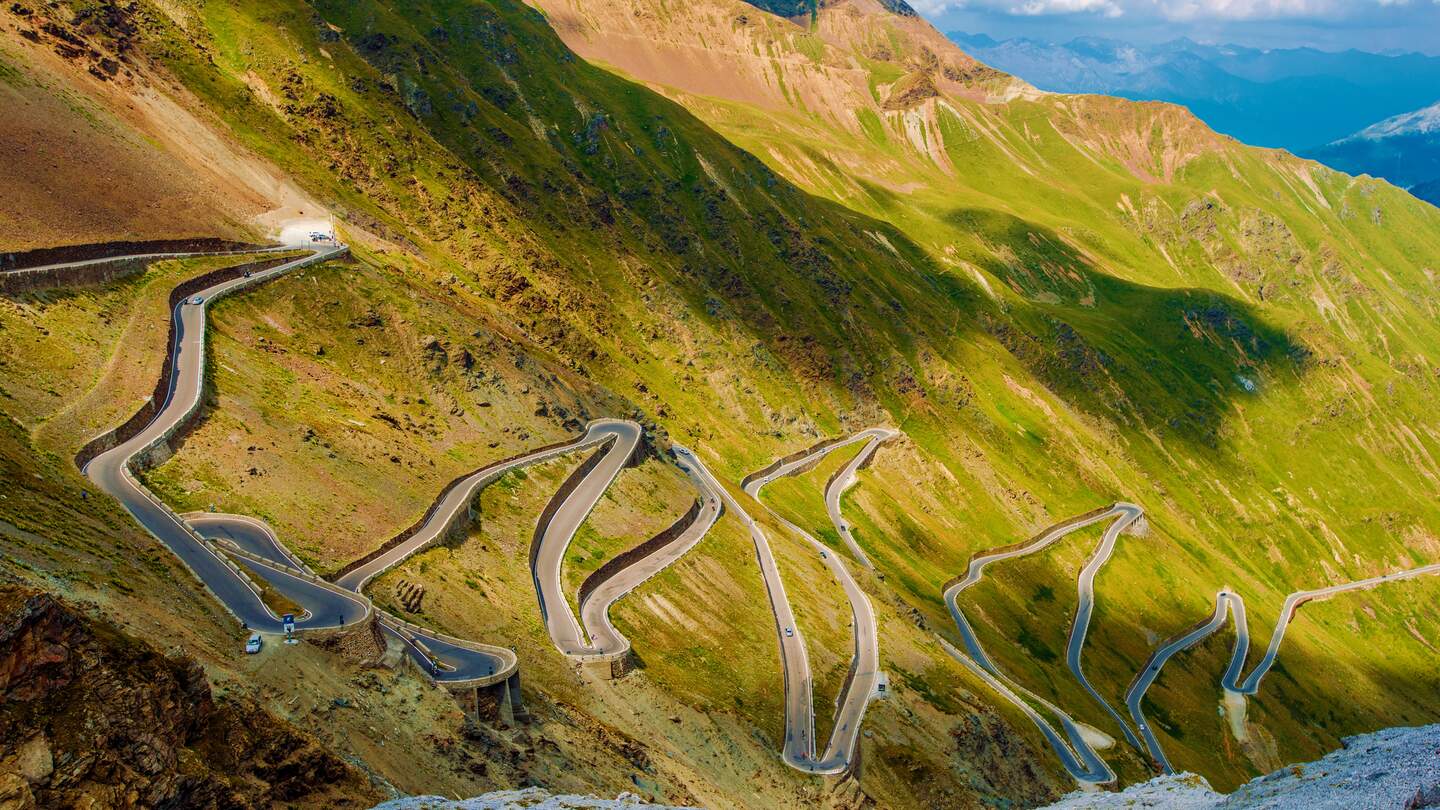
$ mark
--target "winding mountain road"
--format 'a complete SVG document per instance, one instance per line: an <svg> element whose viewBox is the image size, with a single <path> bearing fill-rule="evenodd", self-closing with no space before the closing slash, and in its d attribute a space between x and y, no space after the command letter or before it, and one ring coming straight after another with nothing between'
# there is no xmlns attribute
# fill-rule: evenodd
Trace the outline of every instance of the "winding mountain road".
<svg viewBox="0 0 1440 810"><path fill-rule="evenodd" d="M643 547L580 598L578 620L565 597L560 579L565 556L579 528L637 450L643 431L633 420L598 419L573 440L488 465L460 479L443 491L420 524L394 545L329 583L318 577L261 521L241 515L200 513L178 516L134 477L135 463L183 429L197 413L203 395L207 306L215 299L347 252L339 244L250 275L220 281L179 303L173 311L175 334L166 398L154 417L136 435L95 456L81 471L173 552L214 597L245 626L267 633L283 633L283 622L267 604L255 577L303 608L297 630L339 629L377 618L384 631L397 639L433 681L452 686L494 684L519 672L514 651L435 633L377 609L362 592L373 578L441 539L465 517L478 493L507 472L577 450L598 449L552 500L536 529L530 566L543 619L557 649L577 660L608 660L627 654L631 645L608 618L612 605L695 547L727 508L749 529L775 620L785 682L785 763L809 774L839 774L852 766L865 711L880 682L876 619L869 599L838 554L759 500L763 487L778 478L803 472L832 451L864 440L867 445L828 482L824 494L827 513L841 540L861 565L874 569L841 513L840 500L881 444L899 435L892 429L875 427L788 457L743 480L740 488L818 553L844 591L851 607L854 648L849 672L836 702L833 729L818 754L809 656L765 532L690 449L674 445L675 462L691 477L700 496L691 521L682 521L654 548ZM957 602L960 594L981 580L988 564L1037 552L1080 528L1110 519L1100 543L1077 577L1078 600L1067 647L1067 666L1086 692L1112 716L1131 744L1144 749L1166 772L1173 769L1143 712L1144 696L1170 659L1216 633L1231 618L1237 639L1221 684L1228 693L1253 696L1276 660L1288 626L1301 604L1342 593L1440 572L1435 564L1288 595L1263 656L1249 676L1241 678L1250 645L1243 598L1227 588L1218 592L1211 616L1157 648L1127 689L1125 700L1135 731L1087 680L1081 658L1094 608L1094 579L1113 553L1120 534L1144 517L1135 504L1120 503L1055 525L1032 541L976 555L965 573L942 592L965 647L963 651L941 639L945 650L1033 721L1074 778L1084 783L1112 783L1115 773L1096 752L1087 729L1060 708L1014 682L988 656ZM1036 707L1041 707L1058 721L1058 731Z"/></svg>
<svg viewBox="0 0 1440 810"><path fill-rule="evenodd" d="M91 481L120 502L140 524L167 546L238 620L252 628L268 632L283 632L282 620L264 603L260 592L245 574L135 479L130 468L137 457L170 438L199 406L203 387L206 307L217 297L277 277L295 269L334 258L348 250L339 245L252 275L224 280L199 293L200 305L191 297L178 304L172 314L175 320L174 363L166 400L152 421L132 438L94 457L82 471ZM366 601L322 581L308 579L283 566L256 561L250 567L308 608L312 615L301 624L307 629L340 627L367 619L371 611Z"/></svg>
<svg viewBox="0 0 1440 810"><path fill-rule="evenodd" d="M584 433L572 441L541 449L510 459L485 466L469 474L445 491L437 503L432 506L423 525L401 543L374 558L336 578L336 584L359 593L377 576L402 562L440 539L470 506L483 489L511 471L531 466L565 454L590 447L613 438L617 435L617 425L635 423L620 423L616 420L597 420L589 425Z"/></svg>
<svg viewBox="0 0 1440 810"><path fill-rule="evenodd" d="M1113 505L1109 513L1117 515L1106 529L1095 552L1080 573L1078 580L1078 601L1067 648L1067 666L1077 680L1087 692L1115 721L1129 743L1138 750L1142 744L1125 719L1095 688L1084 674L1081 656L1094 608L1094 581L1100 569L1112 555L1120 534L1143 518L1143 510L1138 506L1124 502Z"/></svg>
<svg viewBox="0 0 1440 810"><path fill-rule="evenodd" d="M148 531L168 547L219 602L246 627L268 633L284 633L284 623L264 601L262 591L244 570L252 572L304 610L295 623L298 631L341 628L365 622L378 612L367 598L353 590L320 579L287 551L266 524L246 516L210 514L185 519L174 512L134 478L132 467L139 458L177 433L197 413L203 392L207 306L218 298L272 279L296 269L332 259L349 251L344 245L334 245L270 269L220 281L180 302L174 309L175 339L170 349L173 361L166 399L154 417L134 437L96 455L81 472L119 502ZM432 679L452 684L494 682L509 676L518 668L514 652L433 633L379 611L381 626L401 641ZM224 539L224 545L210 541Z"/></svg>
<svg viewBox="0 0 1440 810"><path fill-rule="evenodd" d="M603 660L623 656L631 647L630 641L615 628L609 617L609 610L617 601L685 555L708 533L720 516L722 509L720 496L702 475L692 452L680 445L672 445L677 463L689 476L700 494L700 509L695 518L679 535L659 549L621 570L580 599L579 612L585 629L590 637L590 643L585 647L586 655Z"/></svg>
<svg viewBox="0 0 1440 810"><path fill-rule="evenodd" d="M880 429L870 435L868 442L854 458L848 463L831 479L826 488L824 498L828 514L840 537L860 564L873 571L873 565L866 554L854 538L850 524L843 517L841 507L841 498L846 491L856 483L857 472L869 462L882 444L898 435L896 431L885 429Z"/></svg>
<svg viewBox="0 0 1440 810"><path fill-rule="evenodd" d="M869 598L837 555L829 554L826 546L808 533L760 502L771 516L810 544L843 588L852 611L852 635L854 643L851 666L837 700L831 732L823 751L817 755L813 700L813 682L803 635L796 624L769 542L763 530L701 465L700 469L750 531L776 623L785 676L786 730L783 758L791 766L810 773L837 774L848 770L853 759L867 704L877 694L880 682L877 624ZM871 428L838 442L825 444L775 464L741 482L743 491L758 502L763 487L777 478L800 473L835 449L869 439L885 441L897 434L888 428Z"/></svg>
<svg viewBox="0 0 1440 810"><path fill-rule="evenodd" d="M1114 772L1086 739L1080 724L1057 706L1021 686L1000 669L988 655L958 603L959 595L983 579L984 571L990 564L1035 553L1057 542L1070 533L1105 520L1112 521L1097 551L1077 578L1078 601L1067 650L1067 664L1091 695L1114 716L1119 716L1098 694L1084 677L1079 665L1080 655L1093 611L1093 584L1096 573L1109 557L1119 533L1139 519L1144 512L1134 504L1116 503L1107 509L1095 511L1058 523L1030 541L979 554L970 561L966 575L947 586L942 594L968 653L960 660L973 671L983 671L992 687L1001 686L1000 693L1027 715L1051 744L1066 770L1080 783L1102 784L1114 781ZM1064 732L1063 738L1026 699L1043 706L1056 718ZM1130 734L1122 719L1119 724Z"/></svg>
<svg viewBox="0 0 1440 810"><path fill-rule="evenodd" d="M1200 643L1224 626L1228 612L1237 632L1229 664L1221 680L1222 688L1235 695L1250 696L1257 694L1262 680L1275 663L1287 629L1299 607L1305 603L1352 591L1377 587L1384 584L1423 576L1440 574L1440 564L1431 564L1322 588L1291 593L1285 599L1265 652L1252 672L1242 680L1241 675L1249 652L1249 635L1243 598L1227 588L1217 592L1215 610L1209 619L1161 645L1149 658L1127 690L1126 703L1152 757L1167 773L1173 773L1173 767L1146 720L1143 710L1144 694L1159 676L1165 664L1175 655Z"/></svg>

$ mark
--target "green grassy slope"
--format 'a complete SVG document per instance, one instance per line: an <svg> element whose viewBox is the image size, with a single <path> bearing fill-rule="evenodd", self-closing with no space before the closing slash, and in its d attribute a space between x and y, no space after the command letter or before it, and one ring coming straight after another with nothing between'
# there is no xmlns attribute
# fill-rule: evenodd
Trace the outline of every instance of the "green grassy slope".
<svg viewBox="0 0 1440 810"><path fill-rule="evenodd" d="M1435 395L1434 267L1440 260L1440 216L1386 184L1353 179L1280 153L1249 149L1214 135L1179 109L1089 97L1038 96L991 104L954 94L896 110L862 106L845 115L756 108L742 101L688 93L661 76L642 76L802 187L893 225L962 282L978 284L994 301L974 315L984 335L959 337L947 358L919 354L913 407L894 409L916 447L885 452L852 498L858 529L893 582L942 627L938 590L972 551L1017 540L1048 521L1123 497L1148 508L1154 530L1146 540L1125 539L1100 578L1096 622L1087 645L1087 671L1115 701L1152 645L1205 613L1222 584L1241 589L1251 607L1252 635L1266 639L1284 593L1435 560L1435 422L1426 405ZM1251 719L1275 739L1268 750L1220 758L1219 725L1173 731L1167 747L1176 766L1202 771L1220 783L1335 745L1337 735L1413 717L1413 705L1387 686L1385 634L1301 620L1285 643L1295 662L1337 656L1306 679L1298 662L1251 705ZM1050 612L1033 594L1073 588L1076 558L1054 568L1022 565L991 587L1022 610ZM1219 667L1195 660L1166 675L1171 712L1213 717ZM811 29L832 33L823 60L869 65L854 30L896 28L882 17L857 23L840 9ZM1002 661L1034 688L1066 683L1063 661L1012 646ZM1436 629L1437 616L1399 595L1395 611L1371 624ZM624 26L596 11L575 41L588 48ZM1102 715L1069 701L1083 718L1112 733ZM1434 677L1406 670L1422 693L1435 687ZM674 21L679 42L699 13ZM881 88L895 77L870 66ZM1014 633L997 614L992 632ZM1068 618L1047 633L1062 639Z"/></svg>
<svg viewBox="0 0 1440 810"><path fill-rule="evenodd" d="M533 9L512 1L377 2L113 4L76 0L88 35L175 79L214 123L338 209L359 263L315 269L216 306L215 407L181 452L150 479L178 507L210 504L267 517L302 555L333 568L410 523L454 474L564 434L569 416L640 417L659 444L675 435L731 481L819 438L883 422L903 429L846 499L846 512L885 578L866 582L880 613L884 664L901 694L876 708L861 789L896 807L1044 798L1061 783L1037 736L940 652L931 634L950 632L938 589L978 550L1012 542L1055 520L1124 497L1148 508L1151 535L1125 539L1100 579L1086 670L1113 701L1155 642L1195 621L1222 584L1243 590L1262 640L1286 592L1436 558L1436 485L1434 267L1440 260L1440 216L1392 189L1216 139L1173 108L1047 96L987 105L962 94L887 112L883 92L912 66L861 54L876 99L847 126L825 115L651 89L577 58ZM669 739L671 705L718 714L716 733L774 804L807 804L810 788L764 755L777 741L775 652L744 531L731 517L688 559L616 608L646 665L643 718L626 718L600 685L578 682L539 636L527 578L486 547L515 552L544 494L526 479L502 541L481 527L459 546L427 552L391 577L429 580L438 601L424 619L463 635L514 631L542 699L655 740ZM1297 622L1276 675L1250 707L1259 744L1230 756L1214 711L1223 638L1175 663L1153 695L1172 761L1223 785L1333 746L1340 735L1438 710L1414 647L1395 670L1378 650L1436 636L1440 619L1422 600L1374 591L1375 617ZM1051 556L997 575L991 650L1030 687L1074 699L1058 662L998 643L1028 610L1059 611L1085 534ZM776 541L816 663L821 700L838 688L835 667L849 649L838 593L798 543ZM688 498L687 482L670 469L649 473L653 494L630 520L598 512L567 571L630 531L637 543ZM748 786L725 762L692 761L666 779L714 802ZM825 469L767 491L767 499L819 532ZM812 36L802 62L852 58ZM728 632L696 638L683 629L713 614ZM1078 717L1118 737L1094 706L1073 704ZM1036 625L1034 649L1054 649L1061 631ZM1121 752L1116 763L1127 778L1144 774L1140 758ZM614 791L619 771L603 770L586 787Z"/></svg>

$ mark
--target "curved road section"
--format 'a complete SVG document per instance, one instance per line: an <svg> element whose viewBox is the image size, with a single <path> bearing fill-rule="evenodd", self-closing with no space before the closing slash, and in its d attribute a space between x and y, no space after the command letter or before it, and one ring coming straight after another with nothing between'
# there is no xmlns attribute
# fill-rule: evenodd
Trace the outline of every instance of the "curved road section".
<svg viewBox="0 0 1440 810"><path fill-rule="evenodd" d="M1138 520L1143 512L1134 504L1118 503L1108 508L1070 519L1052 527L1031 541L983 553L972 558L965 575L945 588L943 595L967 651L952 650L952 654L1027 715L1050 743L1066 769L1078 782L1100 785L1114 781L1116 775L1085 738L1080 724L1057 706L1021 686L1002 671L986 652L959 604L959 595L982 580L985 568L993 563L1036 553L1080 529L1107 520L1112 521L1096 553L1078 577L1079 600L1067 650L1067 662L1087 691L1118 720L1128 737L1130 732L1126 724L1085 679L1079 665L1081 652L1093 609L1093 584L1095 575L1110 555L1120 532ZM1043 706L1058 722L1064 733L1057 731L1031 704Z"/></svg>
<svg viewBox="0 0 1440 810"><path fill-rule="evenodd" d="M1138 750L1141 746L1141 742L1125 719L1095 688L1084 674L1081 657L1094 608L1094 581L1099 571L1112 555L1120 533L1134 525L1143 517L1143 510L1137 505L1121 502L1115 504L1107 514L1116 515L1105 531L1098 547L1078 576L1078 600L1067 647L1067 665L1076 679L1093 699L1112 717L1130 744Z"/></svg>
<svg viewBox="0 0 1440 810"><path fill-rule="evenodd" d="M698 473L693 456L681 446L676 448L676 462L691 477L700 493L701 505L698 518L662 547L619 570L586 595L579 607L581 624L564 593L562 572L565 556L580 526L634 455L642 437L642 426L630 420L603 419L592 422L578 446L602 446L564 484L547 506L538 523L532 544L531 571L541 614L552 642L566 656L582 661L604 661L623 657L630 649L630 642L612 624L607 613L614 603L685 554L701 540L720 515L720 499Z"/></svg>
<svg viewBox="0 0 1440 810"><path fill-rule="evenodd" d="M374 609L370 601L356 591L321 580L286 549L266 524L245 516L205 514L188 521L173 512L134 478L132 468L137 459L175 434L199 408L204 380L204 351L207 306L217 298L279 276L298 268L330 259L349 251L341 244L267 270L220 282L179 303L172 314L176 328L172 351L174 361L165 402L154 417L134 438L96 456L81 471L103 490L118 500L137 521L171 550L231 614L249 628L270 633L284 632L283 622L266 604L247 570L303 608L296 622L296 630L334 629L359 624L378 612L383 629L398 638L431 679L449 684L493 683L514 673L518 665L513 652L431 632Z"/></svg>
<svg viewBox="0 0 1440 810"><path fill-rule="evenodd" d="M687 448L674 444L676 462L692 479L700 495L700 509L695 519L672 540L661 548L619 571L583 597L578 605L583 626L590 636L585 655L598 660L614 659L625 655L631 647L630 641L615 628L609 617L609 611L612 605L689 552L708 532L718 519L722 511L720 495L712 489L699 472L698 462Z"/></svg>
<svg viewBox="0 0 1440 810"><path fill-rule="evenodd" d="M840 537L860 564L866 568L873 570L874 566L854 538L851 527L843 517L841 507L841 499L844 493L855 484L858 470L867 465L882 444L898 435L896 431L885 429L875 429L871 434L868 442L857 455L836 474L827 485L824 498L827 512Z"/></svg>
<svg viewBox="0 0 1440 810"><path fill-rule="evenodd" d="M349 250L339 245L253 275L220 282L177 305L173 313L176 325L173 369L166 401L152 421L134 437L92 459L82 472L101 489L117 499L143 527L165 544L237 619L252 628L274 633L283 632L283 622L265 604L253 582L135 479L130 468L137 457L170 438L199 406L204 375L204 350L206 307L217 297L277 277L294 269L330 259ZM312 614L302 624L307 629L338 627L368 619L370 609L368 602L333 586L274 563L257 560L247 566L303 604Z"/></svg>
<svg viewBox="0 0 1440 810"><path fill-rule="evenodd" d="M536 464L564 454L589 447L613 437L612 420L599 420L590 424L585 433L571 442L539 450L516 458L486 466L470 474L446 491L430 511L423 525L401 544L336 579L336 584L359 593L378 575L402 562L440 539L470 506L483 489L509 472Z"/></svg>
<svg viewBox="0 0 1440 810"><path fill-rule="evenodd" d="M785 681L786 739L783 754L786 763L809 773L838 774L848 770L856 751L860 729L868 703L877 694L880 681L877 625L872 606L868 598L838 556L827 553L827 547L804 530L765 507L771 516L806 540L819 555L844 590L852 611L852 633L854 644L851 666L837 701L831 733L823 751L817 755L813 702L813 683L804 639L796 623L766 534L701 465L700 469L749 529L770 600L780 644ZM886 428L870 428L841 441L825 444L771 466L761 473L746 478L742 489L758 502L762 487L778 478L799 473L835 449L870 439L873 444L893 438L896 432Z"/></svg>
<svg viewBox="0 0 1440 810"><path fill-rule="evenodd" d="M382 629L399 641L420 669L431 679L446 686L469 685L489 685L505 678L518 671L518 659L512 650L472 642L436 633L408 623L386 612L372 607L368 599L356 590L351 597L377 615ZM306 614L324 620L331 619L320 611L345 607L320 605L266 574L278 567L292 570L307 578L315 578L314 573L285 547L268 524L247 516L215 513L190 513L183 518L203 537L216 543L222 550L259 574L287 596L304 607ZM345 623L348 618L343 612L333 616L334 623Z"/></svg>
<svg viewBox="0 0 1440 810"><path fill-rule="evenodd" d="M1299 607L1306 602L1323 599L1349 591L1373 588L1386 583L1440 573L1440 563L1423 566L1318 589L1293 592L1286 597L1265 653L1249 676L1241 679L1249 648L1249 637L1243 597L1226 588L1217 593L1215 610L1210 618L1162 645L1152 654L1127 690L1126 703L1152 757L1166 772L1174 772L1171 764L1146 721L1142 706L1145 693L1158 677L1164 666L1174 655L1196 645L1216 632L1225 624L1227 608L1235 625L1236 637L1230 662L1223 676L1221 685L1228 692L1243 697L1257 694L1261 682L1276 660L1287 629Z"/></svg>
<svg viewBox="0 0 1440 810"><path fill-rule="evenodd" d="M563 592L561 572L566 552L580 526L635 453L643 432L637 423L620 420L600 420L592 424L591 431L597 433L605 446L575 472L547 506L537 526L531 553L531 572L542 617L552 641L561 652L570 657L583 657L593 652Z"/></svg>

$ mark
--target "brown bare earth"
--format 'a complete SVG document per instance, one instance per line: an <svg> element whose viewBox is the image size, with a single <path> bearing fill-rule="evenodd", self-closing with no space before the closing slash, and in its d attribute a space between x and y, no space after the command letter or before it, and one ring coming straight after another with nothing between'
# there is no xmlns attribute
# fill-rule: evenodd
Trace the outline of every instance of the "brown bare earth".
<svg viewBox="0 0 1440 810"><path fill-rule="evenodd" d="M323 746L246 700L216 699L200 665L193 658L168 656L106 623L87 618L49 594L8 585L0 590L0 752L0 791L10 807L268 807L280 802L296 807L357 807L381 796L360 774Z"/></svg>
<svg viewBox="0 0 1440 810"><path fill-rule="evenodd" d="M171 85L161 93L149 71L98 41L69 31L57 36L42 13L18 14L0 12L0 29L7 32L0 52L0 169L0 248L6 251L115 240L161 239L206 236L253 240L282 218L322 210L278 171L238 147L171 96L179 90Z"/></svg>
<svg viewBox="0 0 1440 810"><path fill-rule="evenodd" d="M567 44L586 59L613 66L638 79L691 94L720 98L777 110L800 109L822 116L852 131L858 131L855 109L880 108L868 85L867 61L891 62L903 71L919 71L949 92L972 98L1031 91L1024 83L979 64L918 19L883 14L888 32L877 30L875 16L881 8L876 0L848 0L828 4L813 30L799 22L773 17L742 1L672 4L654 0L535 0Z"/></svg>

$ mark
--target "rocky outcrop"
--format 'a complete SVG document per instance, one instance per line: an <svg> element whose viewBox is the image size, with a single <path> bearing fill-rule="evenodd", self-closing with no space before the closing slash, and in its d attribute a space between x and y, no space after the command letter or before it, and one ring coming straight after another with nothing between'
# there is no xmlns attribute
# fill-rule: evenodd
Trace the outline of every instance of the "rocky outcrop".
<svg viewBox="0 0 1440 810"><path fill-rule="evenodd" d="M1314 762L1292 765L1246 783L1229 795L1215 793L1203 777L1190 773L1163 776L1131 786L1118 793L1072 793L1046 810L1113 810L1150 807L1190 810L1315 810L1322 808L1365 808L1369 810L1417 810L1440 807L1440 724L1410 728L1393 728L1341 740L1343 747Z"/></svg>
<svg viewBox="0 0 1440 810"><path fill-rule="evenodd" d="M894 111L909 109L931 98L938 98L940 94L932 75L927 71L918 71L909 74L896 81L883 105L884 110Z"/></svg>
<svg viewBox="0 0 1440 810"><path fill-rule="evenodd" d="M257 706L214 697L201 665L189 658L172 658L100 620L85 617L47 593L10 586L0 588L0 807L232 808L268 807L282 802L307 806L363 806L374 801L376 793L361 776L315 741Z"/></svg>
<svg viewBox="0 0 1440 810"><path fill-rule="evenodd" d="M387 641L379 622L378 616L372 616L371 621L330 632L304 634L303 640L355 664L364 667L380 667L387 652Z"/></svg>

